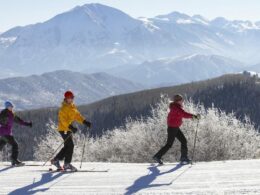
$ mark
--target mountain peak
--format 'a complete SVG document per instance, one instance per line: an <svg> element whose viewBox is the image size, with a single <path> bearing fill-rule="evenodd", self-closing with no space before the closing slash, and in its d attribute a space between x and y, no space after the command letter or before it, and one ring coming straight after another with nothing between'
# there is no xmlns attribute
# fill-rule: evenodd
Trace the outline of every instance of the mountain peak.
<svg viewBox="0 0 260 195"><path fill-rule="evenodd" d="M175 12L171 12L171 13L167 15L173 18L184 18L185 19L190 18L190 16L186 14L180 12L174 11Z"/></svg>
<svg viewBox="0 0 260 195"><path fill-rule="evenodd" d="M165 15L160 15L155 18L159 18L160 20L171 21L175 22L179 24L191 24L193 23L207 25L209 24L209 20L200 15L193 15L192 17L186 14L174 11L169 14Z"/></svg>
<svg viewBox="0 0 260 195"><path fill-rule="evenodd" d="M68 12L72 13L71 12L76 15L84 16L84 15L88 17L91 21L93 21L99 25L109 29L117 28L120 26L124 26L125 28L130 27L134 25L138 22L140 22L138 20L133 18L127 14L120 10L112 7L97 3L90 3L92 4L87 4L80 6L78 6Z"/></svg>
<svg viewBox="0 0 260 195"><path fill-rule="evenodd" d="M99 3L88 3L90 4L85 4L81 6L77 6L72 9L72 10L85 9L95 10L96 9L101 9L105 8L116 9Z"/></svg>
<svg viewBox="0 0 260 195"><path fill-rule="evenodd" d="M209 23L209 20L206 18L200 15L194 15L192 16L193 20L195 20L200 23L207 24Z"/></svg>
<svg viewBox="0 0 260 195"><path fill-rule="evenodd" d="M170 20L175 21L181 19L188 19L192 18L190 16L183 13L182 13L175 11L173 12L172 12L168 14L164 15L159 15L155 17L158 18L168 18Z"/></svg>
<svg viewBox="0 0 260 195"><path fill-rule="evenodd" d="M223 17L218 17L214 19L211 21L211 24L218 26L222 26L225 25L230 22L230 21Z"/></svg>
<svg viewBox="0 0 260 195"><path fill-rule="evenodd" d="M105 5L98 3L89 3L91 4L86 4L81 6L77 6L70 11L83 11L89 14L97 14L101 16L108 15L106 16L111 16L115 15L122 16L122 15L130 17L125 13L118 9Z"/></svg>

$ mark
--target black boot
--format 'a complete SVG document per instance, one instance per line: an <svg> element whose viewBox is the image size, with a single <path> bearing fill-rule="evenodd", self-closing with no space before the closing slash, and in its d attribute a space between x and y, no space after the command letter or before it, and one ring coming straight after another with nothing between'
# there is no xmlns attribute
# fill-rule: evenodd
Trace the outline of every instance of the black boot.
<svg viewBox="0 0 260 195"><path fill-rule="evenodd" d="M163 162L159 157L155 156L154 155L153 160L155 160L159 165L163 165L164 163Z"/></svg>
<svg viewBox="0 0 260 195"><path fill-rule="evenodd" d="M58 170L62 170L63 169L60 164L59 160L55 159L52 159L51 162L51 164L55 166L57 169Z"/></svg>
<svg viewBox="0 0 260 195"><path fill-rule="evenodd" d="M189 164L192 162L188 157L181 157L180 162L180 163L184 165Z"/></svg>
<svg viewBox="0 0 260 195"><path fill-rule="evenodd" d="M69 171L76 172L77 170L76 166L75 168L71 163L65 163L63 167L63 168L65 171Z"/></svg>
<svg viewBox="0 0 260 195"><path fill-rule="evenodd" d="M14 166L23 166L26 164L17 159L12 159L11 163L13 167Z"/></svg>

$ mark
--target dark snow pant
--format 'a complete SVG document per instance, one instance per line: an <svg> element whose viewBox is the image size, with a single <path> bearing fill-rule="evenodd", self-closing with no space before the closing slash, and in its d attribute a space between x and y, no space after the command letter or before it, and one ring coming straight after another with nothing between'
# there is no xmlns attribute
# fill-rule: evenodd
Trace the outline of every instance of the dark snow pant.
<svg viewBox="0 0 260 195"><path fill-rule="evenodd" d="M4 135L6 136L1 136L0 139L0 151L2 151L2 150L6 144L10 144L12 146L12 150L11 159L13 160L17 160L18 156L18 144L14 137L10 135Z"/></svg>
<svg viewBox="0 0 260 195"><path fill-rule="evenodd" d="M73 154L74 146L72 135L72 131L71 133L70 131L66 133L64 132L60 132L61 135L64 141L65 141L64 146L61 150L56 156L55 159L57 160L61 160L66 159L64 160L65 164L70 163L71 163Z"/></svg>
<svg viewBox="0 0 260 195"><path fill-rule="evenodd" d="M161 159L161 158L172 146L174 142L175 138L177 138L181 143L181 158L187 158L188 150L187 145L187 141L184 135L180 129L180 128L175 127L177 128L168 127L167 132L168 132L168 136L166 145L161 148L157 154L155 154L155 156Z"/></svg>

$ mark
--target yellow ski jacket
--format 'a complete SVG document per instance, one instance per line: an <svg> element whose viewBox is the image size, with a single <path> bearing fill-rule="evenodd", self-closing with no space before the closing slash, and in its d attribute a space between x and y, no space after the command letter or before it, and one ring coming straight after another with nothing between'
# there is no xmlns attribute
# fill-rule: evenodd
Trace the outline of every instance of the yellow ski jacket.
<svg viewBox="0 0 260 195"><path fill-rule="evenodd" d="M63 102L59 110L58 119L58 130L63 132L66 131L72 131L69 129L69 125L73 123L73 122L77 122L82 124L85 119L80 113L75 105L76 104L68 104L65 102Z"/></svg>

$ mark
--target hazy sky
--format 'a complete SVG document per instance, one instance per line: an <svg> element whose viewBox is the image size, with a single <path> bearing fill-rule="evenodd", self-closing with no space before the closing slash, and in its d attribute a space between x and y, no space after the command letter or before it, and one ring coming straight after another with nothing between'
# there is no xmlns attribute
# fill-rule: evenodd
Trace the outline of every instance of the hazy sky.
<svg viewBox="0 0 260 195"><path fill-rule="evenodd" d="M0 33L12 27L19 25L25 25L44 21L60 13L68 10L78 5L89 3L101 3L118 8L134 17L144 16L151 17L156 15L169 13L173 11L178 11L190 14L199 14L211 19L218 16L223 16L230 19L238 19L260 21L260 0L95 0L97 1L89 0L0 0Z"/></svg>

